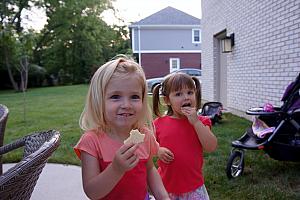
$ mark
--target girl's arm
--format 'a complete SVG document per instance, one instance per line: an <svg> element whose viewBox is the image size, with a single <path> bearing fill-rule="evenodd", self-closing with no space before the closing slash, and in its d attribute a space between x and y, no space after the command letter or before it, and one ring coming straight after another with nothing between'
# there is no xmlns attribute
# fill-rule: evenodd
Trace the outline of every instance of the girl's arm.
<svg viewBox="0 0 300 200"><path fill-rule="evenodd" d="M167 164L171 163L174 159L174 154L167 148L163 147L159 147L158 150L157 155L160 160Z"/></svg>
<svg viewBox="0 0 300 200"><path fill-rule="evenodd" d="M82 174L83 188L87 196L92 199L98 199L102 198L108 194L115 186L120 180L126 171L131 169L136 166L139 160L137 156L134 153L137 147L137 145L130 144L132 145L124 145L117 151L115 156L113 162L107 166L107 168L101 172L99 165L99 160L87 153L83 151L81 152L82 170Z"/></svg>
<svg viewBox="0 0 300 200"><path fill-rule="evenodd" d="M197 120L193 125L199 139L201 143L204 150L204 151L208 152L212 152L216 150L217 146L217 140L216 136L212 133L209 127L204 125L200 120Z"/></svg>
<svg viewBox="0 0 300 200"><path fill-rule="evenodd" d="M193 125L196 132L199 140L205 152L213 152L217 147L217 139L215 135L211 132L210 128L204 125L198 118L196 111L196 109L191 107L186 107L182 108L182 111L188 119L191 124Z"/></svg>
<svg viewBox="0 0 300 200"><path fill-rule="evenodd" d="M152 157L151 155L147 163L147 179L148 185L156 200L168 200L170 199L166 190L163 184L160 176L157 171L157 170L153 164Z"/></svg>

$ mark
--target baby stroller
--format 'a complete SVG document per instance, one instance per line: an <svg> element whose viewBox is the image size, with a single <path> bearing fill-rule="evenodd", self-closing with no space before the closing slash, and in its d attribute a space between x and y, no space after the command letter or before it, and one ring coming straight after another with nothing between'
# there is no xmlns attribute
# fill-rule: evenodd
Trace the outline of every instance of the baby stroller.
<svg viewBox="0 0 300 200"><path fill-rule="evenodd" d="M298 76L287 88L282 98L283 104L281 107L274 107L272 111L262 108L251 108L246 111L246 114L251 115L256 117L269 127L274 127L273 131L262 138L257 137L253 132L253 127L248 128L242 137L237 140L231 142L232 147L233 147L227 163L226 172L228 178L234 178L242 175L244 168L244 164L245 150L263 150L273 159L281 161L291 161L300 162L300 72Z"/></svg>
<svg viewBox="0 0 300 200"><path fill-rule="evenodd" d="M222 117L222 113L223 107L222 103L218 102L207 102L205 103L204 103L198 114L204 116L206 116L210 118L212 122L212 124L219 123L221 121Z"/></svg>

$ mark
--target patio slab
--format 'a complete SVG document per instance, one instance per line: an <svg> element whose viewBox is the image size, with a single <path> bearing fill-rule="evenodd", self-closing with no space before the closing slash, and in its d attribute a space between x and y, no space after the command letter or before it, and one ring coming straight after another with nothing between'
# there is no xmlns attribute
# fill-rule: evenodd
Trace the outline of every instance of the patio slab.
<svg viewBox="0 0 300 200"><path fill-rule="evenodd" d="M58 164L47 163L42 172L39 178L32 195L30 200L57 200L55 199L64 200L88 200L83 190L82 184L81 173L81 169L79 166ZM15 164L3 164L4 172Z"/></svg>

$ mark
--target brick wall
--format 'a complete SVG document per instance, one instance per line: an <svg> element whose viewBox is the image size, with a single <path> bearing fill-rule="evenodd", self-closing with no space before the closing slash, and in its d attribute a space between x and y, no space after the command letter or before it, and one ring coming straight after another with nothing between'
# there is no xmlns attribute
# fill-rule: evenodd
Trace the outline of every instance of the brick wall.
<svg viewBox="0 0 300 200"><path fill-rule="evenodd" d="M227 53L227 106L235 113L243 116L243 112L250 107L257 106L261 106L265 103L268 102L278 106L282 104L280 100L285 89L288 84L295 79L300 70L300 0L270 0L266 1L230 0L202 0L202 53L203 85L202 87L204 100L211 101L215 100L216 96L216 78L215 74L216 68L216 40L213 36L226 29L227 33L235 33L235 45L232 53Z"/></svg>
<svg viewBox="0 0 300 200"><path fill-rule="evenodd" d="M171 58L179 58L180 60L180 67L183 68L189 67L192 68L196 68L201 69L201 54L199 53L149 53L145 53L141 55L142 59L142 64L141 64L145 72L147 78L158 77L166 75L170 73L169 60Z"/></svg>

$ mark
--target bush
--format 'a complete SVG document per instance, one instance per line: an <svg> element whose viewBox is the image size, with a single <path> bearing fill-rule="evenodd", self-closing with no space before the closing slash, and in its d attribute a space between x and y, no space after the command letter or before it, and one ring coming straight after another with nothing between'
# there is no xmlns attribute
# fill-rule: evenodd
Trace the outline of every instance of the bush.
<svg viewBox="0 0 300 200"><path fill-rule="evenodd" d="M61 85L67 85L72 83L72 79L70 74L66 72L62 69L60 69L58 73L58 84Z"/></svg>
<svg viewBox="0 0 300 200"><path fill-rule="evenodd" d="M43 86L43 84L46 78L47 70L44 68L40 66L33 64L31 64L29 68L28 77L28 87L39 87Z"/></svg>

